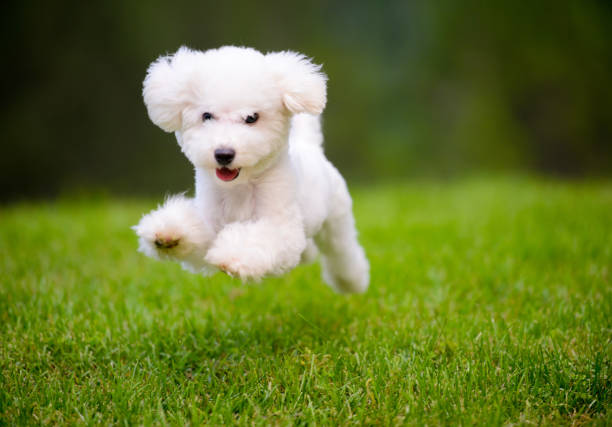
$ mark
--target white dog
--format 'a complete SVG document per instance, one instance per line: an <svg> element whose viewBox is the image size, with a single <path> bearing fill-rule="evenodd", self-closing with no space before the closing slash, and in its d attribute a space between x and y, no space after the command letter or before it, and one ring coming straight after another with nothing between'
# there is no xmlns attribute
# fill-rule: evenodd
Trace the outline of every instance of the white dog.
<svg viewBox="0 0 612 427"><path fill-rule="evenodd" d="M280 275L321 253L324 278L337 292L365 292L369 281L369 264L357 240L350 196L342 176L324 156L319 117L326 105L326 75L303 55L288 51L264 54L249 48L227 47L201 52L182 47L173 55L160 58L150 65L144 82L143 95L150 119L163 130L174 133L183 152L195 167L195 198L172 196L158 209L144 216L135 228L142 252L154 258L176 260L192 272L211 273L218 269L244 280L258 280L267 275Z"/></svg>

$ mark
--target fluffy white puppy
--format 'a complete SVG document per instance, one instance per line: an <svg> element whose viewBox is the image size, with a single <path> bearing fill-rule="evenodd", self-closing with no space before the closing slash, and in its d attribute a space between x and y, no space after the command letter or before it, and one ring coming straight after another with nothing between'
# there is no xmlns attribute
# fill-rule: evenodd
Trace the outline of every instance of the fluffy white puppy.
<svg viewBox="0 0 612 427"><path fill-rule="evenodd" d="M281 275L304 261L312 260L320 252L325 280L338 292L365 292L369 281L369 264L357 240L350 196L343 178L323 154L319 116L326 105L326 75L303 55L289 51L263 54L251 48L227 47L201 52L182 47L173 55L161 57L150 65L144 82L143 95L150 119L164 131L174 132L181 149L195 168L195 198L172 196L158 209L144 216L134 228L139 237L140 251L154 258L176 260L192 272L211 273L218 269L244 280L258 280L267 275Z"/></svg>

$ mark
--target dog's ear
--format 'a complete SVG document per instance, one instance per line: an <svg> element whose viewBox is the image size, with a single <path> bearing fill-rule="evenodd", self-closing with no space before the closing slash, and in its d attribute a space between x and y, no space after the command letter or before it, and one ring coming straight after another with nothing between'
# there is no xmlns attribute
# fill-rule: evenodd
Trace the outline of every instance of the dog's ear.
<svg viewBox="0 0 612 427"><path fill-rule="evenodd" d="M188 102L188 96L186 79L190 61L195 52L185 47L181 47L175 54L159 58L150 65L143 83L143 98L151 121L166 132L173 132L181 129L182 111Z"/></svg>
<svg viewBox="0 0 612 427"><path fill-rule="evenodd" d="M270 53L266 55L266 60L271 71L277 76L279 84L283 93L282 98L283 103L288 110L294 114L304 112L312 114L320 114L325 107L326 101L326 86L327 76L321 71L321 66L314 64L305 56L291 51Z"/></svg>

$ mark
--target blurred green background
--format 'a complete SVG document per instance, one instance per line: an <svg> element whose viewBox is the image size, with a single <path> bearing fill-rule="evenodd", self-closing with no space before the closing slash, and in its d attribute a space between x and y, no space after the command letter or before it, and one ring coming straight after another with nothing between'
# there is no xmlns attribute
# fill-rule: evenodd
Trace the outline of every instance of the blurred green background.
<svg viewBox="0 0 612 427"><path fill-rule="evenodd" d="M182 44L202 50L227 44L248 45L263 51L299 50L323 65L329 76L329 101L324 123L328 156L352 183L382 181L398 178L447 177L490 172L521 172L577 177L609 175L612 168L612 3L608 1L442 1L430 2L388 1L288 2L284 1L180 2L119 0L100 2L10 2L0 17L3 45L0 174L0 201L50 196L78 191L102 191L120 195L150 195L191 189L193 172L172 137L149 122L141 98L141 83L148 64L161 54L175 51Z"/></svg>

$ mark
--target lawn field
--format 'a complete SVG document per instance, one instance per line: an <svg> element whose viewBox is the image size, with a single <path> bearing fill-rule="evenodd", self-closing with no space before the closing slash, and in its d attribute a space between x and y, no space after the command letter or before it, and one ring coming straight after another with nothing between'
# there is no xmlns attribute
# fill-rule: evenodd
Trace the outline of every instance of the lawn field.
<svg viewBox="0 0 612 427"><path fill-rule="evenodd" d="M300 266L286 276L248 285L221 274L208 279L184 272L177 265L152 261L136 252L136 239L129 227L158 202L94 198L64 199L58 202L11 205L0 208L0 425L84 423L121 424L384 424L592 424L612 424L612 182L566 183L527 178L467 179L452 183L409 183L353 188L358 229L372 266L371 287L365 295L337 296L321 282L319 265Z"/></svg>

